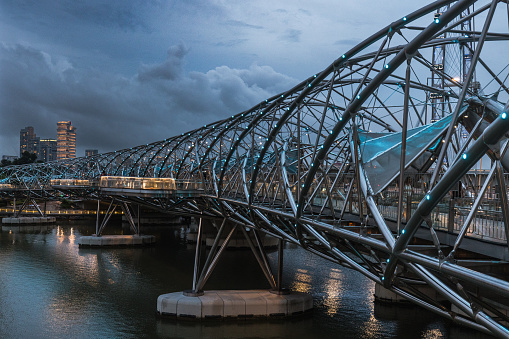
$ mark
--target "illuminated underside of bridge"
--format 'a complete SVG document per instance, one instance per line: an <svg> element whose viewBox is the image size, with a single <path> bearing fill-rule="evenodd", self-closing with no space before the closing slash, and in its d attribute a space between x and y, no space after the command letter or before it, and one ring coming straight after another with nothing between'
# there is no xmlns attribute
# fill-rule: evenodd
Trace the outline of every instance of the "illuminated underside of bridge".
<svg viewBox="0 0 509 339"><path fill-rule="evenodd" d="M285 92L274 96L241 113L165 140L124 150L69 160L3 168L1 172L3 196L58 196L62 191L86 199L111 199L144 205L173 214L207 218L221 231L225 220L243 230L266 233L298 245L333 262L355 270L400 296L456 322L502 337L509 337L509 280L502 269L509 258L506 233L509 222L509 207L505 174L509 169L509 156L505 156L509 134L507 71L507 33L508 5L506 1L437 1L393 22L342 55L328 67ZM494 247L501 249L495 256L489 250ZM475 240L476 251L466 247Z"/></svg>

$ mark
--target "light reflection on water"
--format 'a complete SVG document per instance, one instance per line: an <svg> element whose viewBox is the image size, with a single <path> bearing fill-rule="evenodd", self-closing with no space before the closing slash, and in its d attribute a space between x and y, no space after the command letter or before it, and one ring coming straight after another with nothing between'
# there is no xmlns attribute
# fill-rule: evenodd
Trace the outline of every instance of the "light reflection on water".
<svg viewBox="0 0 509 339"><path fill-rule="evenodd" d="M342 273L339 269L333 268L329 272L329 278L326 282L325 287L326 294L327 296L324 302L324 304L327 310L327 313L330 317L336 314L341 305L341 301L340 297L343 293L342 283L341 279L343 278Z"/></svg>
<svg viewBox="0 0 509 339"><path fill-rule="evenodd" d="M177 322L155 316L156 300L160 294L191 288L194 254L194 247L184 243L182 239L185 230L178 228L154 228L149 232L157 236L158 244L151 248L89 249L78 249L77 240L82 234L94 233L95 225L93 221L79 224L70 222L26 232L14 229L0 232L0 338L118 338L130 337L165 338L240 337L263 338L308 338L312 337L333 338L473 338L482 336L470 330L461 329L426 311L413 307L405 308L374 304L373 299L374 283L355 272L332 264L297 247L288 245L285 250L285 263L284 284L295 290L312 293L316 310L307 317L285 321L197 322ZM248 289L269 287L254 258L249 251L232 250L226 252L207 284L207 289ZM273 250L267 255L273 266L277 261L277 252ZM122 228L107 229L113 233L122 233Z"/></svg>
<svg viewBox="0 0 509 339"><path fill-rule="evenodd" d="M311 289L311 286L312 278L308 271L304 269L298 268L295 273L294 275L293 282L290 289L298 292L309 293Z"/></svg>

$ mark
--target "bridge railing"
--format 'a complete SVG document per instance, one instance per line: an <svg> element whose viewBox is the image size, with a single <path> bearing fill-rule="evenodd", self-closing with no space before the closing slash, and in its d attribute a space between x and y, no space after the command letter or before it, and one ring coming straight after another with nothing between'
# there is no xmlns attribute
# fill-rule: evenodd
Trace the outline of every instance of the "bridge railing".
<svg viewBox="0 0 509 339"><path fill-rule="evenodd" d="M134 177L112 176L103 176L100 180L100 188L136 189L141 190L151 189L150 190L176 190L175 179L171 178L152 178Z"/></svg>
<svg viewBox="0 0 509 339"><path fill-rule="evenodd" d="M182 179L164 178L154 178L134 177L112 176L103 176L100 180L99 186L102 188L135 189L136 190L181 190L185 191L202 189L202 183L195 181Z"/></svg>
<svg viewBox="0 0 509 339"><path fill-rule="evenodd" d="M479 206L473 217L467 233L467 235L472 237L496 241L505 241L506 237L505 230L500 202L496 193L490 192L485 195L485 198ZM430 215L434 228L452 233L459 233L464 224L467 217L470 212L474 201L474 197L446 197L435 207ZM397 221L398 201L399 190L395 189L384 192L384 197L378 201L378 209L385 218L393 221ZM406 220L408 216L412 215L423 198L423 192L418 193L405 190L403 201L403 220Z"/></svg>
<svg viewBox="0 0 509 339"><path fill-rule="evenodd" d="M70 186L68 187L77 186L91 186L91 184L92 184L90 180L78 179L53 179L49 182L51 186Z"/></svg>

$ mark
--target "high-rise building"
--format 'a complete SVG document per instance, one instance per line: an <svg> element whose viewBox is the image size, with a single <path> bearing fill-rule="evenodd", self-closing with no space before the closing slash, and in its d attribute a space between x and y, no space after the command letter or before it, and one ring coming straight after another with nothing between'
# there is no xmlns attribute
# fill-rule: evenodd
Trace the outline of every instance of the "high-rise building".
<svg viewBox="0 0 509 339"><path fill-rule="evenodd" d="M85 151L85 156L87 157L91 156L96 155L98 154L98 150L92 149L88 149L86 150Z"/></svg>
<svg viewBox="0 0 509 339"><path fill-rule="evenodd" d="M32 126L28 126L23 129L20 130L20 156L22 156L23 152L27 151L27 152L38 155L39 139L41 138L36 137L36 135L33 127Z"/></svg>
<svg viewBox="0 0 509 339"><path fill-rule="evenodd" d="M71 121L61 121L57 123L57 159L75 158L76 152L76 128L71 125Z"/></svg>
<svg viewBox="0 0 509 339"><path fill-rule="evenodd" d="M45 162L52 161L57 159L57 140L53 139L41 139L39 143L39 154L38 160L41 160Z"/></svg>

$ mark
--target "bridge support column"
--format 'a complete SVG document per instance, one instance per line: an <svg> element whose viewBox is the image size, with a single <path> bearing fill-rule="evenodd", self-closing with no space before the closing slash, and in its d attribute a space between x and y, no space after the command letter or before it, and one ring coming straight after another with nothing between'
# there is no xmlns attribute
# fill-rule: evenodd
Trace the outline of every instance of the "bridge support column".
<svg viewBox="0 0 509 339"><path fill-rule="evenodd" d="M283 274L284 244L284 240L279 238L278 243L278 267L276 289L270 292L281 295L290 293L289 292L289 290L283 287L282 278Z"/></svg>
<svg viewBox="0 0 509 339"><path fill-rule="evenodd" d="M193 279L193 283L192 290L188 292L183 292L190 296L196 296L204 294L198 289L197 288L199 269L200 262L199 262L202 244L202 226L203 218L200 218L198 228L198 232L194 264Z"/></svg>
<svg viewBox="0 0 509 339"><path fill-rule="evenodd" d="M201 240L203 229L203 224L201 218L199 224L197 248L195 254L195 263L193 275L193 290L183 292L187 296L196 296L203 295L203 287L209 278L218 262L225 249L227 248L232 237L236 230L236 226L233 226L223 243L217 251L220 241L226 227L226 223L227 219L225 218L222 222L206 260L200 271L199 258L203 241Z"/></svg>
<svg viewBox="0 0 509 339"><path fill-rule="evenodd" d="M264 274L272 289L273 290L278 290L269 264L266 255L264 248L260 241L257 231L253 229L252 231L254 235L259 251L254 246L250 236L243 226L240 227L258 263Z"/></svg>
<svg viewBox="0 0 509 339"><path fill-rule="evenodd" d="M155 236L151 235L140 235L139 210L138 206L138 228L135 224L130 210L126 202L122 202L116 203L114 198L111 201L105 215L105 216L100 224L100 201L98 198L97 202L96 225L96 233L91 236L82 236L78 241L79 247L93 247L116 246L124 247L127 246L138 246L149 245L155 243ZM108 235L102 236L102 232L108 223L111 217L119 204L127 217L131 227L134 231L135 235Z"/></svg>
<svg viewBox="0 0 509 339"><path fill-rule="evenodd" d="M23 203L19 209L19 210L16 209L16 205L14 201L14 218L18 218L21 214L25 208L31 204L36 208L40 215L40 216L44 217L43 213L40 209L34 198L32 198L32 195L30 190L29 189L28 194L23 202Z"/></svg>
<svg viewBox="0 0 509 339"><path fill-rule="evenodd" d="M44 201L44 205L43 216L46 216L47 210L47 197L46 192L47 191L43 190Z"/></svg>
<svg viewBox="0 0 509 339"><path fill-rule="evenodd" d="M130 227L134 233L135 234L139 236L140 234L140 220L139 216L140 210L138 204L138 211L136 216L134 213L134 207L132 212L131 213L131 209L128 204L129 203L123 202L120 205L128 222L130 226ZM135 221L135 220L135 216L137 219L137 225Z"/></svg>
<svg viewBox="0 0 509 339"><path fill-rule="evenodd" d="M105 214L105 216L102 221L100 225L99 226L100 210L100 200L98 200L98 204L96 218L96 232L95 236L99 237L109 221L111 217L114 213L117 207L117 204L114 204L115 200L113 199L112 199Z"/></svg>
<svg viewBox="0 0 509 339"><path fill-rule="evenodd" d="M96 221L96 231L95 235L99 235L99 223L100 207L100 201L101 200L97 199L97 204Z"/></svg>
<svg viewBox="0 0 509 339"><path fill-rule="evenodd" d="M226 217L222 222L201 272L199 260L203 222L199 224L193 281L193 290L181 292L176 292L160 295L157 300L157 311L158 315L190 319L204 319L237 318L242 319L260 317L283 317L299 315L311 309L313 305L313 301L311 295L303 293L279 293L280 289L276 286L258 236L253 229L255 242L260 247L260 254L256 249L250 236L243 225L231 224L231 229L222 244L219 246L222 235L227 227ZM272 278L272 291L264 290L203 291L203 287L230 241L237 228L241 229L265 274ZM278 286L281 287L282 267L283 256L280 254L278 268ZM280 241L280 253L283 247L283 241Z"/></svg>

